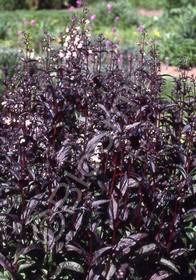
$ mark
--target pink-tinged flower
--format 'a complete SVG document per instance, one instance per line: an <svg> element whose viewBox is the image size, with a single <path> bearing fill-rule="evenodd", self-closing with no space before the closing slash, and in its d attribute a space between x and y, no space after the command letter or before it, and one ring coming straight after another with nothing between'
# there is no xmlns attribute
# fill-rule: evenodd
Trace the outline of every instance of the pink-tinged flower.
<svg viewBox="0 0 196 280"><path fill-rule="evenodd" d="M116 30L116 26L115 26L111 28L113 29L111 30L115 31Z"/></svg>
<svg viewBox="0 0 196 280"><path fill-rule="evenodd" d="M118 33L116 32L113 34L116 36L118 36Z"/></svg>
<svg viewBox="0 0 196 280"><path fill-rule="evenodd" d="M140 25L140 30L143 30L144 28L144 26L142 25Z"/></svg>
<svg viewBox="0 0 196 280"><path fill-rule="evenodd" d="M169 57L165 57L165 60L168 61L169 61Z"/></svg>
<svg viewBox="0 0 196 280"><path fill-rule="evenodd" d="M129 61L131 58L131 53L130 54L129 52L127 57Z"/></svg>
<svg viewBox="0 0 196 280"><path fill-rule="evenodd" d="M118 15L115 19L115 21L118 21L119 19Z"/></svg>
<svg viewBox="0 0 196 280"><path fill-rule="evenodd" d="M74 7L72 6L69 8L70 12L73 12L74 11Z"/></svg>
<svg viewBox="0 0 196 280"><path fill-rule="evenodd" d="M27 27L29 22L28 21L24 21L25 26Z"/></svg>
<svg viewBox="0 0 196 280"><path fill-rule="evenodd" d="M78 0L76 1L77 7L78 8L80 8L82 3L80 2L82 1Z"/></svg>
<svg viewBox="0 0 196 280"><path fill-rule="evenodd" d="M10 30L10 28L7 28L8 33Z"/></svg>
<svg viewBox="0 0 196 280"><path fill-rule="evenodd" d="M18 32L18 35L21 35L22 33L22 31L20 29Z"/></svg>
<svg viewBox="0 0 196 280"><path fill-rule="evenodd" d="M117 59L119 60L117 62L119 66L121 63L121 59Z"/></svg>
<svg viewBox="0 0 196 280"><path fill-rule="evenodd" d="M140 25L137 29L138 33L139 32L144 30L144 26L142 25Z"/></svg>
<svg viewBox="0 0 196 280"><path fill-rule="evenodd" d="M120 59L123 59L124 57L124 55L122 53L120 56Z"/></svg>
<svg viewBox="0 0 196 280"><path fill-rule="evenodd" d="M93 22L96 18L96 15L95 14L91 16L91 20L93 20Z"/></svg>
<svg viewBox="0 0 196 280"><path fill-rule="evenodd" d="M33 19L31 22L32 27L34 24L35 26L36 21Z"/></svg>
<svg viewBox="0 0 196 280"><path fill-rule="evenodd" d="M107 5L109 11L110 10L112 9L112 5L110 4Z"/></svg>
<svg viewBox="0 0 196 280"><path fill-rule="evenodd" d="M110 47L109 46L110 43L108 39L106 42L106 47Z"/></svg>

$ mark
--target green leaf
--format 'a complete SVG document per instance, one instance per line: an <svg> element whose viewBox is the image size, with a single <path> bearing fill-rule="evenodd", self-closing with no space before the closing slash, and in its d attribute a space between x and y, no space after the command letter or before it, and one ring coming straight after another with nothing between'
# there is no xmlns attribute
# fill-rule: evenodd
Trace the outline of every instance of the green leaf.
<svg viewBox="0 0 196 280"><path fill-rule="evenodd" d="M190 221L196 218L196 208L189 210L188 212L183 215L183 220L186 222Z"/></svg>
<svg viewBox="0 0 196 280"><path fill-rule="evenodd" d="M185 232L187 236L191 241L196 240L196 232L195 228L191 227L192 226L188 226L184 228Z"/></svg>
<svg viewBox="0 0 196 280"><path fill-rule="evenodd" d="M35 262L30 262L32 263L25 263L20 265L18 271L19 272L27 269L31 267Z"/></svg>

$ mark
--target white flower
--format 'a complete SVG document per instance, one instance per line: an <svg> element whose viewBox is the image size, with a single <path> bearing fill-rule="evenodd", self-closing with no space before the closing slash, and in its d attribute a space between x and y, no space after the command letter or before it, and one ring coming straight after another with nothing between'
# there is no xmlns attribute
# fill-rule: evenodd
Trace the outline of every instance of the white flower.
<svg viewBox="0 0 196 280"><path fill-rule="evenodd" d="M7 101L5 101L1 103L3 105L1 106L6 106L7 105Z"/></svg>
<svg viewBox="0 0 196 280"><path fill-rule="evenodd" d="M53 72L49 75L52 77L57 77L57 73L55 72Z"/></svg>
<svg viewBox="0 0 196 280"><path fill-rule="evenodd" d="M77 36L76 35L74 44L77 45L80 40L80 38L81 37Z"/></svg>
<svg viewBox="0 0 196 280"><path fill-rule="evenodd" d="M67 36L64 43L64 47L67 48L69 44L71 37L69 36Z"/></svg>
<svg viewBox="0 0 196 280"><path fill-rule="evenodd" d="M66 27L66 32L69 32L69 27Z"/></svg>
<svg viewBox="0 0 196 280"><path fill-rule="evenodd" d="M87 20L86 19L85 24L89 24L90 22L91 21Z"/></svg>
<svg viewBox="0 0 196 280"><path fill-rule="evenodd" d="M63 58L65 55L62 51L61 49L60 52L58 55L60 58Z"/></svg>
<svg viewBox="0 0 196 280"><path fill-rule="evenodd" d="M41 62L42 58L43 57L39 56L36 58L38 62Z"/></svg>
<svg viewBox="0 0 196 280"><path fill-rule="evenodd" d="M10 117L7 117L3 118L3 121L6 123L4 124L10 125L12 121Z"/></svg>
<svg viewBox="0 0 196 280"><path fill-rule="evenodd" d="M30 59L33 59L35 56L35 52L33 48L30 53Z"/></svg>
<svg viewBox="0 0 196 280"><path fill-rule="evenodd" d="M71 56L71 52L69 51L67 51L65 58L65 59L69 59Z"/></svg>
<svg viewBox="0 0 196 280"><path fill-rule="evenodd" d="M78 49L81 49L82 47L82 43L80 42L78 46Z"/></svg>
<svg viewBox="0 0 196 280"><path fill-rule="evenodd" d="M76 52L72 52L74 53L72 54L75 59L77 57L77 53Z"/></svg>
<svg viewBox="0 0 196 280"><path fill-rule="evenodd" d="M25 139L23 137L20 141L20 145L21 144L25 142Z"/></svg>
<svg viewBox="0 0 196 280"><path fill-rule="evenodd" d="M31 122L30 120L26 120L25 123L26 127L30 126Z"/></svg>
<svg viewBox="0 0 196 280"><path fill-rule="evenodd" d="M66 48L68 47L68 42L65 42L63 46Z"/></svg>

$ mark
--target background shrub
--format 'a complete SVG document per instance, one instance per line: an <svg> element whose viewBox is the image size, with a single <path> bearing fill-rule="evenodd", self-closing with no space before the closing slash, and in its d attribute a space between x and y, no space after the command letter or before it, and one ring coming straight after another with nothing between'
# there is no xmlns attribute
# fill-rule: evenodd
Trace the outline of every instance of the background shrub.
<svg viewBox="0 0 196 280"><path fill-rule="evenodd" d="M2 71L5 78L9 77L10 78L12 77L14 73L16 68L19 64L19 53L17 49L10 48L6 47L0 47L0 66Z"/></svg>
<svg viewBox="0 0 196 280"><path fill-rule="evenodd" d="M42 1L38 1L37 8L40 9L60 9L63 5L62 6L63 2L62 0L51 0L53 1L49 0L40 0Z"/></svg>
<svg viewBox="0 0 196 280"><path fill-rule="evenodd" d="M26 7L26 0L8 0L6 1L0 0L0 10L8 10L23 9Z"/></svg>
<svg viewBox="0 0 196 280"><path fill-rule="evenodd" d="M0 0L0 9L3 10L14 10L16 5L15 4L15 0L11 0L3 1L5 0Z"/></svg>
<svg viewBox="0 0 196 280"><path fill-rule="evenodd" d="M138 25L138 19L136 11L128 1L128 0L122 1L124 0L121 0L117 1L111 1L112 6L112 10L108 12L107 6L108 2L102 1L97 3L95 7L94 8L94 12L96 15L96 22L98 26L101 25L114 25L115 23L115 18L118 16L120 19L121 24L127 28L131 26L132 25Z"/></svg>
<svg viewBox="0 0 196 280"><path fill-rule="evenodd" d="M165 9L170 10L183 7L186 8L187 8L188 5L195 5L195 1L193 0L178 0L180 1L176 0L165 0Z"/></svg>

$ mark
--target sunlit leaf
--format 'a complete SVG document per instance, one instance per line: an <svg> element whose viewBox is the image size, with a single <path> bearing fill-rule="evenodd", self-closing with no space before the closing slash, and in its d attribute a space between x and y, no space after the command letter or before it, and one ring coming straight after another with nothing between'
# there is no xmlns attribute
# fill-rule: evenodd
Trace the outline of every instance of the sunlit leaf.
<svg viewBox="0 0 196 280"><path fill-rule="evenodd" d="M164 265L165 266L166 266L173 271L178 274L180 274L180 273L176 266L169 260L162 258L160 260L160 264Z"/></svg>
<svg viewBox="0 0 196 280"><path fill-rule="evenodd" d="M152 280L158 280L167 279L170 275L171 277L171 273L170 273L166 271L158 271L160 272L155 274L149 279Z"/></svg>
<svg viewBox="0 0 196 280"><path fill-rule="evenodd" d="M155 243L149 243L151 244L144 245L136 251L139 255L148 255L152 253L156 248L157 247Z"/></svg>
<svg viewBox="0 0 196 280"><path fill-rule="evenodd" d="M83 274L85 273L84 270L84 269L81 264L78 263L73 261L65 261L67 262L60 263L57 268L53 276L53 279L60 274L63 269L69 270Z"/></svg>

